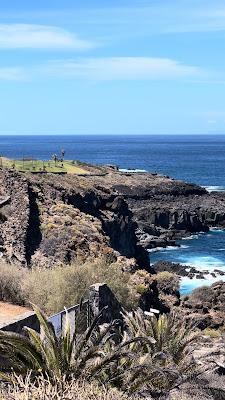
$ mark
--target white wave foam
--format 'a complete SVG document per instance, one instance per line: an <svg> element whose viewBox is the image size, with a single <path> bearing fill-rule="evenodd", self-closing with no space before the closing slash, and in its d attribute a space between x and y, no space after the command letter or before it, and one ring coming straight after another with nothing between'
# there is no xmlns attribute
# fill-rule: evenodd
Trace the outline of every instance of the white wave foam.
<svg viewBox="0 0 225 400"><path fill-rule="evenodd" d="M218 228L216 227L212 227L211 229L210 227L210 232L217 233L225 233L225 230L223 229Z"/></svg>
<svg viewBox="0 0 225 400"><path fill-rule="evenodd" d="M192 234L192 235L182 238L182 242L183 240L187 240L198 239L199 238L199 234Z"/></svg>
<svg viewBox="0 0 225 400"><path fill-rule="evenodd" d="M195 268L202 271L204 270L208 270L213 271L214 269L225 270L225 266L224 262L217 258L212 256L189 256L191 257L187 257L185 261L182 262L182 265L187 265Z"/></svg>
<svg viewBox="0 0 225 400"><path fill-rule="evenodd" d="M180 248L179 246L169 246L171 245L167 246L167 247L163 249L166 251L176 250Z"/></svg>
<svg viewBox="0 0 225 400"><path fill-rule="evenodd" d="M189 245L183 245L177 246L179 245L175 246L177 245L173 246L161 247L150 248L152 249L148 249L146 250L150 253L159 252L157 251L163 252L175 250L186 249L190 247Z"/></svg>
<svg viewBox="0 0 225 400"><path fill-rule="evenodd" d="M120 172L129 173L143 173L148 171L144 169L130 169L120 168L119 170Z"/></svg>
<svg viewBox="0 0 225 400"><path fill-rule="evenodd" d="M154 253L155 252L164 250L164 248L160 247L156 247L154 248L148 249L146 250L150 253Z"/></svg>
<svg viewBox="0 0 225 400"><path fill-rule="evenodd" d="M185 245L177 246L179 245L172 246L170 245L166 247L156 247L151 249L147 249L148 252L150 253L159 252L157 251L163 252L175 250L184 249L190 247Z"/></svg>
<svg viewBox="0 0 225 400"><path fill-rule="evenodd" d="M223 191L221 192L225 191L225 186L216 186L210 185L212 186L202 186L210 193L216 191Z"/></svg>

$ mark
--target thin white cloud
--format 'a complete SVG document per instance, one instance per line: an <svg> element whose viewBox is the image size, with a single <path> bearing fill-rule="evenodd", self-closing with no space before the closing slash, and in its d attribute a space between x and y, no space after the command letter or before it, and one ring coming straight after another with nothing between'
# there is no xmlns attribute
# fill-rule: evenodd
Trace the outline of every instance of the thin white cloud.
<svg viewBox="0 0 225 400"><path fill-rule="evenodd" d="M96 31L103 37L110 38L115 38L138 36L147 36L160 34L164 34L200 32L208 32L225 31L225 5L224 0L171 0L143 1L138 0L131 1L129 5L119 5L118 1L113 2L113 6L98 8L88 8L76 10L78 18L77 25L82 26L88 25L89 29ZM69 11L72 17L73 12Z"/></svg>
<svg viewBox="0 0 225 400"><path fill-rule="evenodd" d="M8 67L10 68L5 67L7 68L0 68L0 80L15 81L17 81L24 80L26 76L24 73L23 69L14 67Z"/></svg>
<svg viewBox="0 0 225 400"><path fill-rule="evenodd" d="M82 50L88 48L93 47L93 43L83 40L78 37L74 34L60 28L52 26L48 26L31 24L0 24L0 49L70 49Z"/></svg>
<svg viewBox="0 0 225 400"><path fill-rule="evenodd" d="M148 0L144 1L138 0L123 1L119 0L115 0L109 4L102 2L103 6L94 6L91 1L88 5L84 6L82 2L75 2L68 9L63 2L49 11L45 9L37 6L35 10L27 5L27 8L12 12L0 11L0 19L6 21L10 19L17 20L19 19L31 21L45 21L48 25L50 21L60 21L65 21L71 25L76 21L76 28L80 32L88 32L102 39L100 41L116 38L120 40L124 37L148 36L156 34L225 31L225 4L224 0ZM74 35L64 30L60 29L61 33L67 34L74 39ZM32 25L38 27L39 25Z"/></svg>
<svg viewBox="0 0 225 400"><path fill-rule="evenodd" d="M172 59L166 58L142 57L102 57L98 58L84 58L76 60L64 60L50 61L45 64L27 67L4 68L0 68L0 79L11 80L24 80L29 81L39 79L68 79L82 81L133 81L182 80L194 82L205 82L205 79L211 79L208 72L196 66L186 65Z"/></svg>
<svg viewBox="0 0 225 400"><path fill-rule="evenodd" d="M52 62L47 65L40 68L41 72L50 76L60 76L65 78L69 78L101 81L120 80L165 80L185 78L196 78L198 79L205 76L205 72L201 69L195 66L191 66L182 64L175 60L166 58L140 57L109 57L107 58L91 58L74 61L70 60L66 61L62 61Z"/></svg>

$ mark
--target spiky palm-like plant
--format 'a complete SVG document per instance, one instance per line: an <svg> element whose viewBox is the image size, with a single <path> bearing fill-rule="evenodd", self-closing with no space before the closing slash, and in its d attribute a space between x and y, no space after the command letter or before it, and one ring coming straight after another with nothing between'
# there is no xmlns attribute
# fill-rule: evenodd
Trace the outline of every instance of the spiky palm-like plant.
<svg viewBox="0 0 225 400"><path fill-rule="evenodd" d="M128 335L132 337L140 336L147 337L151 337L153 340L140 345L140 342L132 343L132 350L139 354L139 359L133 367L131 365L127 377L127 385L130 391L134 391L146 384L155 396L157 392L162 393L172 388L173 386L178 385L186 379L194 374L196 370L196 364L191 354L191 350L190 345L199 337L199 333L195 331L193 324L186 324L174 313L167 315L160 315L158 319L154 316L148 317L141 311L125 314L124 317L127 328Z"/></svg>
<svg viewBox="0 0 225 400"><path fill-rule="evenodd" d="M89 380L93 378L98 379L102 381L104 376L109 381L115 380L115 376L117 376L119 366L128 365L127 359L132 359L133 355L128 347L134 342L140 341L144 342L149 339L136 337L127 341L123 340L117 328L118 320L113 321L101 330L99 328L99 320L106 309L103 309L99 314L92 322L89 328L81 335L71 334L70 325L68 317L63 331L60 337L56 336L53 326L36 306L33 307L40 323L41 330L41 334L30 328L25 328L26 335L16 334L16 333L0 331L0 354L7 362L5 372L12 372L22 374L26 374L31 371L35 374L41 374L48 377L53 381L59 380L63 378L69 379L72 377L76 379L84 376ZM115 335L117 335L117 341L115 342Z"/></svg>
<svg viewBox="0 0 225 400"><path fill-rule="evenodd" d="M72 336L68 317L61 336L58 338L55 333L53 326L36 306L33 306L39 321L41 329L41 334L30 328L25 328L25 335L9 332L0 331L0 354L6 361L6 370L24 374L31 370L35 373L47 374L51 379L58 379L64 376L80 376L85 369L91 374L91 369L95 361L102 357L101 347L109 331L116 325L116 321L112 322L102 334L98 329L98 322L104 310L94 319L90 327L81 335L77 336L76 331Z"/></svg>
<svg viewBox="0 0 225 400"><path fill-rule="evenodd" d="M131 313L126 313L124 317L128 332L132 337L143 336L151 337L155 340L151 344L141 348L146 353L150 353L154 355L161 352L165 353L172 362L177 365L181 362L188 353L189 345L199 337L199 333L194 328L193 323L185 323L176 313L172 312L167 315L163 314L158 318L154 315L150 317L146 316L142 311L138 310Z"/></svg>
<svg viewBox="0 0 225 400"><path fill-rule="evenodd" d="M184 326L174 314L164 316L147 318L140 310L124 316L127 328L123 336L116 329L118 321L114 321L99 330L99 320L104 310L94 319L90 327L81 335L71 334L70 325L68 319L61 337L57 337L53 327L39 309L33 306L40 323L42 333L40 334L27 327L25 336L13 333L0 331L0 355L7 359L8 365L6 373L10 371L15 373L26 374L30 371L35 375L40 374L48 377L54 382L65 380L84 378L88 380L96 379L105 384L117 386L125 392L133 393L145 387L154 396L165 394L172 388L185 381L193 370L195 365L189 351L188 346L197 336L191 326Z"/></svg>

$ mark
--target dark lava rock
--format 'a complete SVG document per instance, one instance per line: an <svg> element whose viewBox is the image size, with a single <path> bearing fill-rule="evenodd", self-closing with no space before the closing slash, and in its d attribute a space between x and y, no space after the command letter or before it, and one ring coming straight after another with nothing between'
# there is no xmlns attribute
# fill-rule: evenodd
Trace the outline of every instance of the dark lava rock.
<svg viewBox="0 0 225 400"><path fill-rule="evenodd" d="M169 272L174 273L180 276L189 276L190 274L191 273L187 271L188 267L189 266L185 266L178 263L174 263L166 261L160 261L156 263L155 262L153 269L154 267L155 272L157 273L165 271ZM193 272L198 272L194 269L195 271Z"/></svg>
<svg viewBox="0 0 225 400"><path fill-rule="evenodd" d="M225 324L225 282L219 281L208 287L202 287L195 289L190 295L181 297L181 307L185 315L194 320L200 329L204 329L208 327L215 329L217 329Z"/></svg>
<svg viewBox="0 0 225 400"><path fill-rule="evenodd" d="M186 236L192 232L207 231L211 225L225 226L225 194L218 193L210 194L200 186L149 173L128 175L108 169L102 175L95 166L87 171L90 175L80 176L69 174L64 175L20 173L15 171L0 170L0 198L8 200L0 204L1 225L0 242L2 247L3 259L9 262L16 262L21 265L42 265L51 266L57 263L71 263L77 260L83 261L112 251L113 257L122 256L130 260L134 258L134 263L138 267L149 269L149 257L145 247L166 246L170 244L174 244L176 239ZM185 270L179 267L180 274L186 275ZM149 236L141 237L145 234L154 236L153 241Z"/></svg>

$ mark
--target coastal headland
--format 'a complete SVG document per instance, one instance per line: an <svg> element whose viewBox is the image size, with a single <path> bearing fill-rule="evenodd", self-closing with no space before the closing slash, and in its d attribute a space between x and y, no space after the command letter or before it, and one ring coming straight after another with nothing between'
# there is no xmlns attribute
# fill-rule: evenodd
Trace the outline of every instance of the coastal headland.
<svg viewBox="0 0 225 400"><path fill-rule="evenodd" d="M203 188L197 185L176 180L169 177L153 173L124 173L111 166L99 167L82 164L82 174L68 172L64 174L47 172L34 173L28 169L25 173L16 168L14 163L14 168L1 168L0 173L1 188L0 199L1 239L0 249L3 260L25 266L51 266L58 264L70 263L79 259L83 261L95 257L101 253L117 258L122 257L128 269L134 270L140 268L149 269L149 256L147 249L174 244L176 240L196 232L208 231L211 226L225 227L225 193L209 193ZM70 162L75 169L80 164Z"/></svg>

